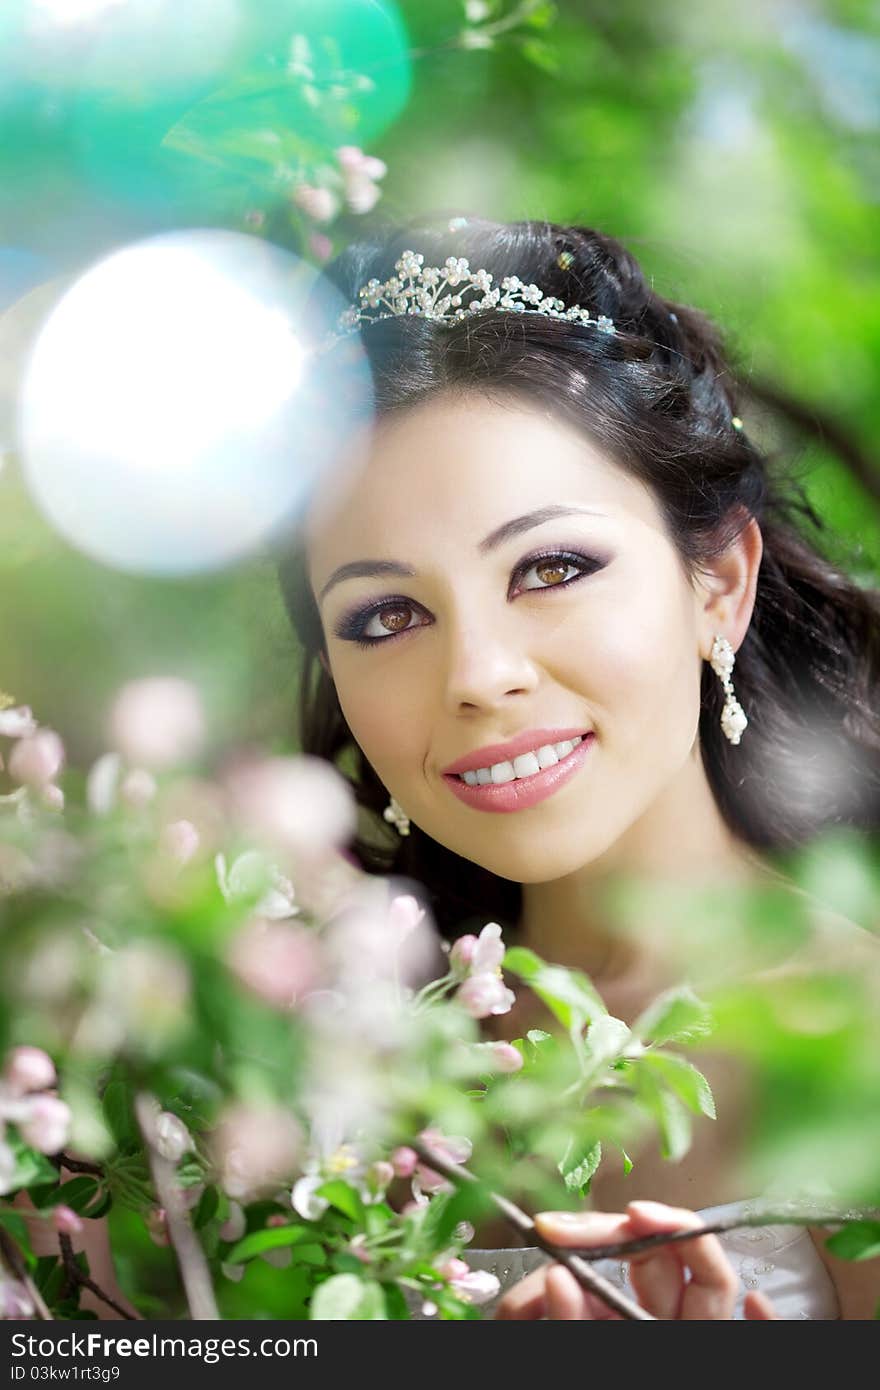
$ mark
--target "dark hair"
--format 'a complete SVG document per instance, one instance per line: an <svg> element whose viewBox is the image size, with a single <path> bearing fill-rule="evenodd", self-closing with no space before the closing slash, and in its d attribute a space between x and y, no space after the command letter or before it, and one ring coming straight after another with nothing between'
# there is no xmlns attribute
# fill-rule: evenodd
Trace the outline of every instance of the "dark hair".
<svg viewBox="0 0 880 1390"><path fill-rule="evenodd" d="M735 688L750 721L740 746L731 746L719 726L724 691L707 662L703 668L699 733L706 774L725 821L739 838L762 851L794 849L835 824L876 831L880 823L880 590L861 587L823 552L823 526L794 473L760 450L739 425L733 361L716 326L702 312L658 295L629 251L616 239L589 228L532 221L503 224L469 218L464 225L408 225L349 247L326 271L351 304L368 278L388 279L404 248L423 252L426 265L441 265L450 254L491 271L496 285L507 274L614 321L616 335L561 319L487 309L455 323L437 323L415 314L368 324L360 333L373 372L378 415L400 410L444 389L516 394L558 411L619 466L651 487L687 573L691 576L729 546L754 516L764 544L753 615L735 665ZM301 547L294 544L282 555L279 571L285 603L304 650L298 733L302 751L335 761L347 748L354 761L351 779L359 805L375 815L371 838L367 817L352 848L366 871L403 873L426 885L440 929L449 934L490 918L512 927L520 914L521 888L452 853L415 827L399 844L374 835L389 794L352 740L331 681L317 658L325 643ZM798 769L794 782L779 774L787 760ZM809 760L818 753L811 784Z"/></svg>

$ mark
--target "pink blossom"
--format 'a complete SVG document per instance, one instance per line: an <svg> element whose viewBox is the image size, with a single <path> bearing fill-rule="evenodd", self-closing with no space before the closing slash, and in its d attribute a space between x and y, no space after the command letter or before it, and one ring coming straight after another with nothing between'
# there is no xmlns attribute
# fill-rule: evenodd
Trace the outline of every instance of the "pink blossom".
<svg viewBox="0 0 880 1390"><path fill-rule="evenodd" d="M412 895L401 894L392 898L389 909L390 926L395 943L400 946L426 916L425 908L421 906L416 898Z"/></svg>
<svg viewBox="0 0 880 1390"><path fill-rule="evenodd" d="M272 844L305 857L317 856L348 842L355 833L357 822L356 806L351 788L341 774L326 760L310 755L261 759L239 765L228 774L226 781L233 809L245 828L264 837Z"/></svg>
<svg viewBox="0 0 880 1390"><path fill-rule="evenodd" d="M256 994L277 1008L289 1009L321 982L322 962L314 935L305 928L282 920L273 921L254 917L232 937L227 950L228 963L237 976Z"/></svg>
<svg viewBox="0 0 880 1390"><path fill-rule="evenodd" d="M25 1286L17 1280L6 1279L0 1272L0 1320L10 1320L29 1319L35 1317L36 1312L32 1299Z"/></svg>
<svg viewBox="0 0 880 1390"><path fill-rule="evenodd" d="M298 1164L302 1143L301 1131L294 1117L281 1106L266 1102L238 1102L227 1106L220 1116L210 1142L220 1184L230 1197L246 1201L272 1191L289 1177Z"/></svg>
<svg viewBox="0 0 880 1390"><path fill-rule="evenodd" d="M194 856L199 848L200 838L198 831L190 820L178 820L165 825L160 835L160 844L163 852L182 866L186 865Z"/></svg>
<svg viewBox="0 0 880 1390"><path fill-rule="evenodd" d="M54 780L64 764L64 746L58 734L51 730L43 728L28 737L21 738L14 746L9 757L9 772L15 782L37 788L42 787Z"/></svg>
<svg viewBox="0 0 880 1390"><path fill-rule="evenodd" d="M513 1044L502 1041L476 1045L486 1058L489 1070L504 1074L514 1074L523 1068L523 1055Z"/></svg>
<svg viewBox="0 0 880 1390"><path fill-rule="evenodd" d="M383 1159L372 1164L368 1169L366 1175L367 1184L373 1191L382 1192L387 1188L394 1178L395 1172L392 1164Z"/></svg>
<svg viewBox="0 0 880 1390"><path fill-rule="evenodd" d="M4 1076L12 1090L18 1094L46 1090L54 1084L56 1079L55 1066L48 1054L41 1049L26 1045L14 1047L7 1057L4 1069Z"/></svg>
<svg viewBox="0 0 880 1390"><path fill-rule="evenodd" d="M456 940L451 947L449 958L452 965L458 973L464 974L468 973L475 949L477 945L477 937L472 934L466 934Z"/></svg>
<svg viewBox="0 0 880 1390"><path fill-rule="evenodd" d="M341 146L336 151L339 164L345 173L360 173L371 179L381 179L387 172L387 165L381 160L375 157L366 155L358 146Z"/></svg>
<svg viewBox="0 0 880 1390"><path fill-rule="evenodd" d="M470 969L472 974L489 973L500 969L505 953L505 948L501 935L501 926L493 921L484 926L480 934L470 960Z"/></svg>
<svg viewBox="0 0 880 1390"><path fill-rule="evenodd" d="M155 1146L160 1155L169 1162L176 1163L182 1158L184 1154L194 1148L193 1140L185 1124L173 1112L161 1112L155 1119Z"/></svg>
<svg viewBox="0 0 880 1390"><path fill-rule="evenodd" d="M504 985L499 973L483 973L470 976L462 985L455 996L473 1019L479 1019L508 1012L516 1000L514 993Z"/></svg>
<svg viewBox="0 0 880 1390"><path fill-rule="evenodd" d="M331 221L339 210L339 203L337 198L330 189L300 183L293 192L292 199L296 206L315 222L322 223Z"/></svg>
<svg viewBox="0 0 880 1390"><path fill-rule="evenodd" d="M128 682L117 694L112 710L110 722L114 745L130 764L153 770L161 770L188 761L199 749L205 736L205 722L201 699L195 687L188 681L175 677L150 677Z"/></svg>
<svg viewBox="0 0 880 1390"><path fill-rule="evenodd" d="M41 790L41 798L44 804L49 810L56 811L60 811L64 809L65 801L63 790L56 785L51 783L44 786Z"/></svg>
<svg viewBox="0 0 880 1390"><path fill-rule="evenodd" d="M314 232L308 237L308 247L313 257L322 264L330 259L333 254L333 243L331 239L322 233Z"/></svg>
<svg viewBox="0 0 880 1390"><path fill-rule="evenodd" d="M126 773L121 782L119 792L121 800L132 810L141 810L151 803L156 794L157 788L156 780L149 771L141 768L135 768Z"/></svg>
<svg viewBox="0 0 880 1390"><path fill-rule="evenodd" d="M59 1233L70 1236L81 1233L85 1227L82 1220L69 1206L59 1205L53 1208L51 1216L53 1228Z"/></svg>
<svg viewBox="0 0 880 1390"><path fill-rule="evenodd" d="M145 1215L144 1219L151 1239L157 1246L168 1246L170 1242L166 1213L164 1208L151 1208Z"/></svg>
<svg viewBox="0 0 880 1390"><path fill-rule="evenodd" d="M460 1279L470 1273L470 1268L465 1261L459 1258L451 1258L438 1267L438 1272L446 1280Z"/></svg>
<svg viewBox="0 0 880 1390"><path fill-rule="evenodd" d="M72 1115L68 1105L56 1097L48 1095L38 1095L29 1100L26 1116L19 1122L19 1130L26 1143L46 1154L56 1154L63 1148L68 1139Z"/></svg>
<svg viewBox="0 0 880 1390"><path fill-rule="evenodd" d="M0 711L0 736L18 739L28 737L36 733L38 726L29 707L21 706L16 708L8 708Z"/></svg>
<svg viewBox="0 0 880 1390"><path fill-rule="evenodd" d="M395 1175L400 1178L407 1179L414 1173L418 1162L418 1157L414 1150L407 1146L400 1146L394 1150L391 1156L391 1162Z"/></svg>
<svg viewBox="0 0 880 1390"><path fill-rule="evenodd" d="M287 1226L288 1222L287 1217L283 1214L278 1212L269 1215L266 1221L266 1227L270 1229L275 1229Z"/></svg>
<svg viewBox="0 0 880 1390"><path fill-rule="evenodd" d="M428 1149L433 1151L451 1163L462 1164L467 1162L472 1152L472 1142L465 1136L447 1136L437 1129L429 1128L421 1132L420 1138ZM433 1193L452 1189L452 1184L440 1174L423 1163L419 1163L415 1177L415 1181L421 1192Z"/></svg>
<svg viewBox="0 0 880 1390"><path fill-rule="evenodd" d="M371 179L361 174L350 174L345 181L346 196L350 210L358 214L363 215L371 211L381 196L381 190Z"/></svg>
<svg viewBox="0 0 880 1390"><path fill-rule="evenodd" d="M468 1270L466 1275L450 1280L450 1286L460 1298L469 1303L476 1305L484 1304L497 1295L500 1290L500 1281L498 1277L488 1271L478 1270Z"/></svg>

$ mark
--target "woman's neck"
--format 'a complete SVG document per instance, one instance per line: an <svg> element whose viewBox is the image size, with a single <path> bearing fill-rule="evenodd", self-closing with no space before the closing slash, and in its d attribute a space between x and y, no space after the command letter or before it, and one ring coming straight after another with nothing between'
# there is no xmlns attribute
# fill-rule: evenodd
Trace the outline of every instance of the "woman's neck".
<svg viewBox="0 0 880 1390"><path fill-rule="evenodd" d="M634 885L643 910L652 892L674 887L723 892L726 887L782 881L780 875L732 832L722 819L698 755L640 818L601 855L570 874L547 882L522 884L522 914L515 940L550 962L585 970L598 985L649 976L658 984L665 975L664 962L672 969L664 943L651 931L650 912L639 912L635 921L626 906L636 901L630 891Z"/></svg>

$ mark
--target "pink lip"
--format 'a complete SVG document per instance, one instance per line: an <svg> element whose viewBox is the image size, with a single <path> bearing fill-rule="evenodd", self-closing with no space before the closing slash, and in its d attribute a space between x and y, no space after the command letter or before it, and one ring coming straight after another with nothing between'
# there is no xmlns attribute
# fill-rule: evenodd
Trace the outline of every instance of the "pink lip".
<svg viewBox="0 0 880 1390"><path fill-rule="evenodd" d="M484 746L462 757L442 770L443 774L456 774L491 766L504 761L511 761L517 756L549 744L554 744L584 735L588 732L581 728L535 729L525 731L506 743Z"/></svg>
<svg viewBox="0 0 880 1390"><path fill-rule="evenodd" d="M461 801L475 809L506 813L528 808L550 796L583 766L595 739L595 734L589 731L574 749L557 763L531 776L502 784L468 785L456 775L444 773L444 781ZM560 742L561 738L557 737L544 742ZM503 761L496 757L494 761Z"/></svg>

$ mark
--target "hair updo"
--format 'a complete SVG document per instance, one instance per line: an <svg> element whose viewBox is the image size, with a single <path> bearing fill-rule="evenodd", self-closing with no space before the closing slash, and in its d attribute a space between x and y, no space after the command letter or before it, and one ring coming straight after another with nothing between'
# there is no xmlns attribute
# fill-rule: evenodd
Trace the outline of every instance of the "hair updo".
<svg viewBox="0 0 880 1390"><path fill-rule="evenodd" d="M764 542L753 615L736 661L735 691L750 720L741 745L731 746L719 726L724 691L707 662L703 666L699 734L706 775L726 824L745 842L763 851L793 849L838 824L876 832L880 823L880 590L861 587L823 554L827 532L796 478L755 446L739 425L735 377L718 328L700 310L666 300L650 286L636 260L620 242L593 229L534 221L499 224L476 219L403 226L375 239L352 245L325 270L350 304L368 279L388 280L403 249L423 252L426 265L441 265L450 254L490 271L496 284L508 274L614 321L615 335L567 320L490 309L449 324L407 314L364 325L361 338L372 369L378 416L407 408L444 389L516 394L558 413L623 470L650 486L689 577L728 547L754 516ZM323 629L309 584L301 542L284 550L278 566L284 600L304 653L297 732L302 751L335 761L346 749L355 769L350 779L366 815L353 849L367 872L406 874L426 885L440 929L451 935L472 917L515 925L520 913L521 885L502 879L441 846L413 825L409 837L389 843L381 814L390 796L353 740L319 654L325 648Z"/></svg>

